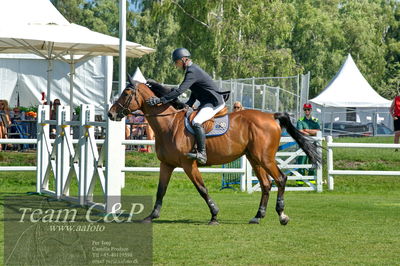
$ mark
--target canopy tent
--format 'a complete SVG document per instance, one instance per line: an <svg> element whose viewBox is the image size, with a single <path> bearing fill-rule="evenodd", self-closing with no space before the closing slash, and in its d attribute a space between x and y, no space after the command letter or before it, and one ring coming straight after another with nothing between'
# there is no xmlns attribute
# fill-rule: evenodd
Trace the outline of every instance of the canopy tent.
<svg viewBox="0 0 400 266"><path fill-rule="evenodd" d="M355 121L363 123L384 123L391 128L390 117L388 112L391 102L378 94L371 86L359 70L350 54L349 54L340 69L324 90L316 97L310 100L314 105L317 112L312 113L324 123L338 121Z"/></svg>
<svg viewBox="0 0 400 266"><path fill-rule="evenodd" d="M46 68L47 64L46 60L38 56L31 54L0 54L0 99L7 99L11 106L17 106L18 104L25 107L36 106L43 103L42 98L42 92L45 92L47 80ZM93 104L97 114L103 114L105 107L104 103L105 95L110 94L111 87L107 85L112 81L113 60L111 56L97 56L85 61L76 63L76 76L74 80L74 89L73 106L80 106L80 104ZM69 103L69 79L68 75L70 68L68 64L62 61L56 60L53 65L53 77L55 82L52 83L52 95L53 99L60 98L62 105ZM107 92L104 88L108 88Z"/></svg>
<svg viewBox="0 0 400 266"><path fill-rule="evenodd" d="M350 54L346 57L346 60L334 78L330 82L326 88L316 97L310 100L312 102L319 105L329 107L390 107L391 101L388 100L379 95L370 85L359 70L356 65Z"/></svg>
<svg viewBox="0 0 400 266"><path fill-rule="evenodd" d="M146 83L147 81L143 74L142 73L139 67L137 67L135 72L133 76L132 75L132 80L138 81L138 82L142 83Z"/></svg>
<svg viewBox="0 0 400 266"><path fill-rule="evenodd" d="M53 60L57 59L66 62L70 64L70 96L71 102L73 97L73 80L75 73L75 63L82 61L97 55L119 55L119 39L114 37L95 32L81 26L69 23L48 0L2 0L0 3L0 53L32 53L46 59L48 63L47 100L50 101L51 97L51 84L52 78ZM126 56L131 57L140 57L155 50L136 43L126 41ZM109 100L109 95L106 96L105 103Z"/></svg>

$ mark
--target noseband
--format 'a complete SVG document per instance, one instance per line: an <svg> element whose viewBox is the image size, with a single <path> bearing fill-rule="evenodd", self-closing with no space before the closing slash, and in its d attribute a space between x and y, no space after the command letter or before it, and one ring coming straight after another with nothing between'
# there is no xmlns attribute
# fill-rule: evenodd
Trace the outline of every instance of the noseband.
<svg viewBox="0 0 400 266"><path fill-rule="evenodd" d="M136 86L129 84L126 89L128 89L132 92L128 97L124 104L119 104L121 103L117 102L117 105L123 109L118 111L118 115L120 115L127 116L127 115L132 113L131 109L129 107L132 100L134 98L138 106L139 104L139 102L137 98L137 90Z"/></svg>

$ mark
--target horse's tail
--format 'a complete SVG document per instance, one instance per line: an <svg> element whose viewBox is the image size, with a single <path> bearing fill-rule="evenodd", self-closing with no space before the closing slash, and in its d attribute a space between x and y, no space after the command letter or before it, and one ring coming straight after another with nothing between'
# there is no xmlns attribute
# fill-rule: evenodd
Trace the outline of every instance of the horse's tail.
<svg viewBox="0 0 400 266"><path fill-rule="evenodd" d="M291 123L289 115L286 113L274 113L274 118L279 120L281 127L286 129L289 134L298 144L306 154L310 160L313 166L319 166L322 162L322 153L318 151L321 147L318 143L311 138L303 134Z"/></svg>

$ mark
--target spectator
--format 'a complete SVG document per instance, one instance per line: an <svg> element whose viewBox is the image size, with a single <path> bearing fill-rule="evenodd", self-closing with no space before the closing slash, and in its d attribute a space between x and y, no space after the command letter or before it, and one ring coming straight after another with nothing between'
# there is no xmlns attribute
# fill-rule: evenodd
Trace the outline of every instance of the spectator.
<svg viewBox="0 0 400 266"><path fill-rule="evenodd" d="M142 111L139 110L133 113L133 122L132 135L134 139L142 139L144 135L145 131L145 119Z"/></svg>
<svg viewBox="0 0 400 266"><path fill-rule="evenodd" d="M314 117L313 118L311 114L312 110L312 105L309 103L305 103L303 106L304 116L300 118L297 122L297 129L305 135L310 136L316 136L318 131L320 131L320 125L318 119ZM297 163L298 164L307 164L310 162L309 161L308 157L304 156L298 156ZM309 170L307 169L300 169L299 172L303 175L314 175L315 173L314 169ZM298 186L302 186L304 185L304 181L300 180L296 180L296 185ZM315 184L315 180L310 180L310 183Z"/></svg>
<svg viewBox="0 0 400 266"><path fill-rule="evenodd" d="M14 120L25 120L25 113L21 111L19 107L14 107L13 110L12 114L10 114L11 119L12 123Z"/></svg>
<svg viewBox="0 0 400 266"><path fill-rule="evenodd" d="M132 114L128 114L126 118L125 135L125 139L131 139L132 126L133 122L133 116Z"/></svg>
<svg viewBox="0 0 400 266"><path fill-rule="evenodd" d="M12 125L11 125L10 129L11 133L9 137L12 138L27 138L28 136L28 125L24 124L26 123L20 120L25 120L25 113L21 111L19 107L14 107L12 112L10 112L10 117ZM14 145L14 147L19 147L23 149L24 150L29 148L29 144L22 144L18 145Z"/></svg>
<svg viewBox="0 0 400 266"><path fill-rule="evenodd" d="M10 113L9 109L8 102L7 100L0 100L0 139L6 139L7 137L7 131L11 124L10 117ZM0 143L0 151L2 150L2 146ZM13 145L9 145L7 146L11 146Z"/></svg>
<svg viewBox="0 0 400 266"><path fill-rule="evenodd" d="M52 102L54 103L50 103L50 120L56 120L57 118L57 109L59 105L61 105L60 99L56 99ZM56 127L55 125L51 125L50 128L50 138L54 139L55 137L56 139Z"/></svg>
<svg viewBox="0 0 400 266"><path fill-rule="evenodd" d="M235 101L233 105L233 112L235 112L239 111L244 110L244 109L240 101Z"/></svg>
<svg viewBox="0 0 400 266"><path fill-rule="evenodd" d="M304 113L305 115L297 121L297 128L305 135L312 136L316 136L318 131L320 131L320 125L318 119L314 117L313 118L311 114L312 110L312 105L309 103L305 103L303 107Z"/></svg>
<svg viewBox="0 0 400 266"><path fill-rule="evenodd" d="M394 138L394 142L395 144L399 144L400 134L400 91L397 96L395 96L390 108L390 114L392 115L394 123L394 134L395 132ZM395 149L395 151L398 151L398 149Z"/></svg>
<svg viewBox="0 0 400 266"><path fill-rule="evenodd" d="M155 139L154 132L151 127L149 123L148 123L146 119L145 120L146 124L147 122L146 131L147 140L153 140ZM147 152L153 152L153 149L151 145L147 145Z"/></svg>
<svg viewBox="0 0 400 266"><path fill-rule="evenodd" d="M146 126L146 121L145 119L142 111L138 110L133 113L128 115L126 119L125 136L126 139L143 139L145 135L151 133ZM147 150L143 148L136 146L133 147L137 148L142 151L143 150Z"/></svg>

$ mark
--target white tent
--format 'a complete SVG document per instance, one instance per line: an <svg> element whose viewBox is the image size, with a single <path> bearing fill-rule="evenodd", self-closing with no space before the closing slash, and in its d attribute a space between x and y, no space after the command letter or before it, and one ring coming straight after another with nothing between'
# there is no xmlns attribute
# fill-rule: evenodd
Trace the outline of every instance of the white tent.
<svg viewBox="0 0 400 266"><path fill-rule="evenodd" d="M50 2L49 0L0 0L0 53L32 53L46 59L48 63L47 96L49 101L51 97L51 89L53 62L56 59L66 62L70 64L70 76L71 80L70 91L71 100L73 96L73 80L75 72L75 63L83 61L96 55L119 55L119 39L92 31L84 27L74 24L69 23ZM140 57L155 50L132 42L126 42L126 56L131 57ZM105 97L105 103L110 97Z"/></svg>
<svg viewBox="0 0 400 266"><path fill-rule="evenodd" d="M350 54L349 54L334 78L330 82L324 90L316 97L310 100L314 106L314 111L313 115L320 118L323 123L327 123L335 121L355 121L363 123L383 123L392 128L388 112L391 102L378 94L371 86L359 70Z"/></svg>
<svg viewBox="0 0 400 266"><path fill-rule="evenodd" d="M19 102L21 106L27 107L36 106L42 103L42 92L46 92L47 76L47 62L42 58L35 55L25 54L0 54L0 99L4 99L8 100L11 106L16 106ZM112 57L108 56L97 56L83 62L76 63L76 76L74 80L74 89L73 106L78 106L81 104L91 104L95 105L96 113L101 114L104 109L104 101L106 94L110 95L111 91L112 72L113 66ZM69 104L69 76L70 68L68 63L57 60L53 65L52 99L60 99L62 104Z"/></svg>
<svg viewBox="0 0 400 266"><path fill-rule="evenodd" d="M327 107L381 107L390 107L391 101L388 100L380 96L370 85L359 70L356 65L350 54L346 57L346 60L336 75L324 90L316 97L310 100L312 102L319 105Z"/></svg>

